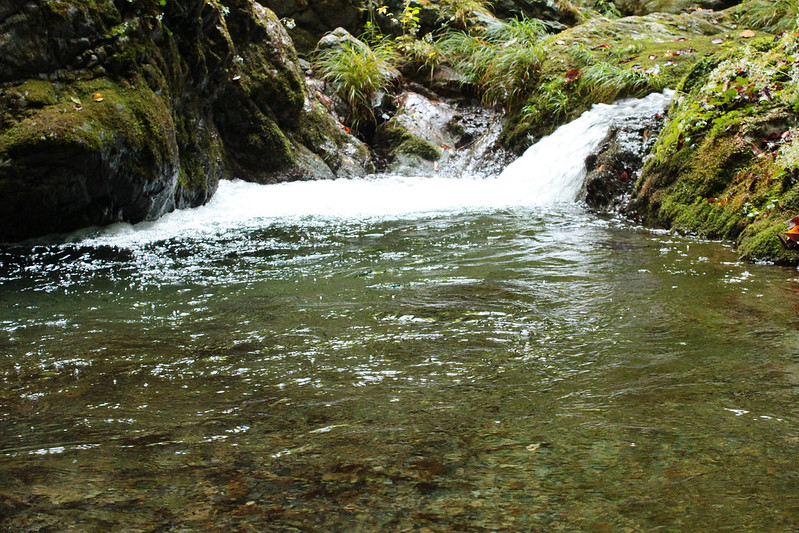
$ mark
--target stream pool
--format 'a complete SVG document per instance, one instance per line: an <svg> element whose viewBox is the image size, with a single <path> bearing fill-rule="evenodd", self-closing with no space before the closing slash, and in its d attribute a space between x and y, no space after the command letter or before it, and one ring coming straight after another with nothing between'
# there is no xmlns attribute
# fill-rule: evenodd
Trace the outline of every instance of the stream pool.
<svg viewBox="0 0 799 533"><path fill-rule="evenodd" d="M623 221L590 215L574 204L472 208L391 216L291 216L219 222L211 206L138 227L122 226L0 251L0 530L16 532L263 531L785 531L799 526L799 326L799 275L795 269L739 263L729 246L637 228ZM256 186L225 184L219 199L245 203Z"/></svg>

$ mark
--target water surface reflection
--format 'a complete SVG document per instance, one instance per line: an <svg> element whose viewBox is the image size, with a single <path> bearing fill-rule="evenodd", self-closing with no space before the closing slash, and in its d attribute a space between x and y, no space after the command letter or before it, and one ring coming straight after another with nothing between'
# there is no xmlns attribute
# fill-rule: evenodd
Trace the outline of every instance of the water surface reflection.
<svg viewBox="0 0 799 533"><path fill-rule="evenodd" d="M3 251L0 326L0 420L0 515L10 531L209 530L306 531L500 531L696 529L785 530L799 525L798 505L784 495L797 491L799 334L796 328L799 293L795 270L738 263L726 246L640 230L612 220L594 219L574 206L543 210L514 209L391 220L299 220L114 246L87 241Z"/></svg>

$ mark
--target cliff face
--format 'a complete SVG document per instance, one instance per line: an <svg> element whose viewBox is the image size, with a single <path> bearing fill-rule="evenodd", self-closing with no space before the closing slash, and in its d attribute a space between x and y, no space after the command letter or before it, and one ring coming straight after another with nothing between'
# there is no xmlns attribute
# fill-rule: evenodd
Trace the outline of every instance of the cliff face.
<svg viewBox="0 0 799 533"><path fill-rule="evenodd" d="M238 177L264 182L364 174L370 167L368 151L338 126L319 102L310 97L290 39L274 14L253 0L145 0L133 2L126 0L5 0L0 6L0 196L7 200L0 217L0 240L14 240L96 224L153 219L173 209L200 205L211 197L221 176Z"/></svg>

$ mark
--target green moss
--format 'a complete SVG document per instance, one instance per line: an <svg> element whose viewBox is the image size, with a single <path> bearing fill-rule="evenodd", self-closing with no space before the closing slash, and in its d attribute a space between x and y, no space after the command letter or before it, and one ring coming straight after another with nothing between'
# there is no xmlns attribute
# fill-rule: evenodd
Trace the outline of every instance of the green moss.
<svg viewBox="0 0 799 533"><path fill-rule="evenodd" d="M779 264L794 265L799 263L799 251L786 249L777 235L787 230L787 226L784 221L776 221L772 219L768 219L750 225L743 234L738 247L739 255L743 260L754 261L767 261Z"/></svg>
<svg viewBox="0 0 799 533"><path fill-rule="evenodd" d="M14 124L0 136L0 154L14 155L39 151L46 153L52 146L77 145L90 152L100 152L113 149L115 145L122 143L138 151L157 164L162 164L175 148L172 121L165 103L142 83L128 85L115 83L106 79L79 82L61 87L55 95L55 103L45 106L26 116Z"/></svg>
<svg viewBox="0 0 799 533"><path fill-rule="evenodd" d="M56 92L51 82L40 80L27 80L16 88L16 92L24 98L29 107L38 108L56 103Z"/></svg>
<svg viewBox="0 0 799 533"><path fill-rule="evenodd" d="M82 0L79 2L72 0L45 0L40 4L48 18L59 20L67 21L79 15L83 18L99 18L107 22L112 24L119 21L119 14L114 6L113 2L106 0Z"/></svg>
<svg viewBox="0 0 799 533"><path fill-rule="evenodd" d="M441 156L440 150L435 146L429 142L416 136L406 129L392 121L390 121L379 128L377 135L377 141L381 147L388 152L389 158L394 158L400 154L419 157L429 161L433 161L438 160Z"/></svg>
<svg viewBox="0 0 799 533"><path fill-rule="evenodd" d="M179 186L185 189L192 190L203 189L207 187L208 182L208 178L206 170L202 163L202 159L194 155L182 154L179 171L178 180Z"/></svg>
<svg viewBox="0 0 799 533"><path fill-rule="evenodd" d="M429 142L420 138L414 136L407 139L396 149L395 153L421 157L423 159L430 161L434 161L440 158L441 154L440 150Z"/></svg>

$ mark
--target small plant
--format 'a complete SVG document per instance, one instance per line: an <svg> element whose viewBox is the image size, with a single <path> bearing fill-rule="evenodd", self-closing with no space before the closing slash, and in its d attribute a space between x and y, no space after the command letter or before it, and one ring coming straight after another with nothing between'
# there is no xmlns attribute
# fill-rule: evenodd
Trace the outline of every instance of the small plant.
<svg viewBox="0 0 799 533"><path fill-rule="evenodd" d="M359 46L355 44L344 42L340 48L331 49L322 54L316 62L316 68L321 72L323 79L334 86L334 94L346 102L350 108L349 122L356 130L365 123L375 121L374 109L380 103L375 101L376 97L390 86L396 72L394 65L397 58L395 50L390 46Z"/></svg>
<svg viewBox="0 0 799 533"><path fill-rule="evenodd" d="M757 28L776 33L785 32L796 30L799 23L799 0L754 0L741 5L740 22L752 28Z"/></svg>
<svg viewBox="0 0 799 533"><path fill-rule="evenodd" d="M451 27L466 30L469 25L469 21L473 16L475 12L490 13L487 2L482 0L441 0L442 13L448 18L447 24Z"/></svg>
<svg viewBox="0 0 799 533"><path fill-rule="evenodd" d="M440 47L433 40L431 34L426 34L424 38L419 39L409 36L402 36L396 39L396 47L402 58L405 63L413 66L419 71L427 70L432 76L436 68L440 65L443 60L443 53Z"/></svg>

